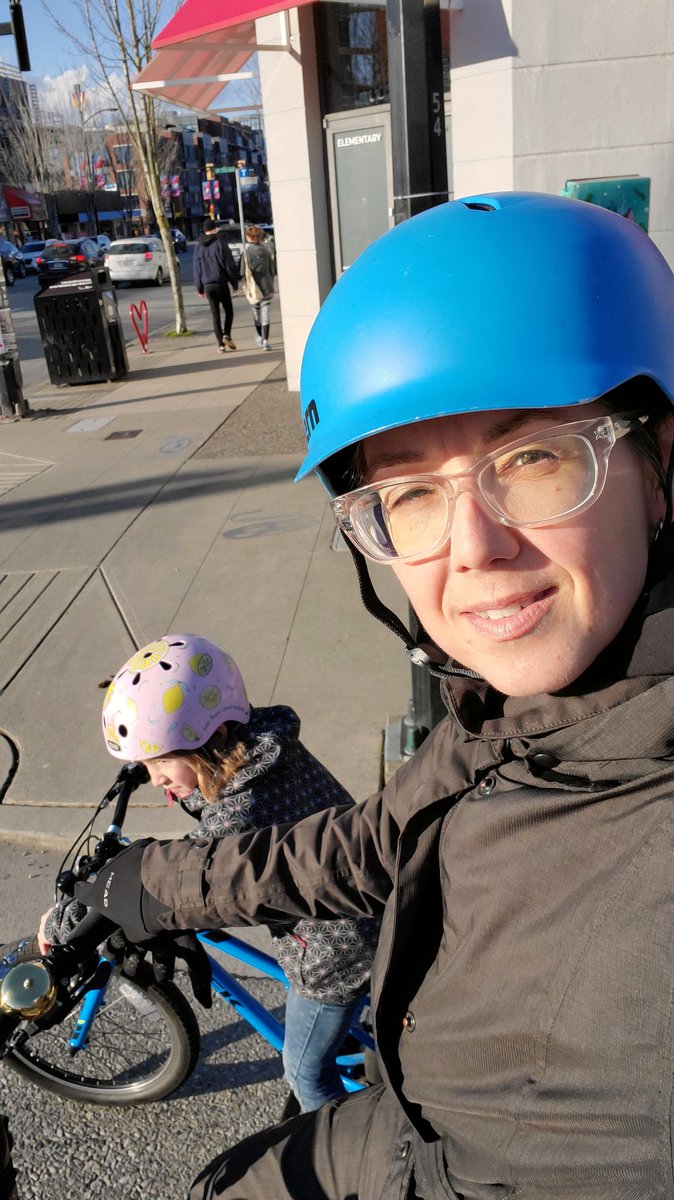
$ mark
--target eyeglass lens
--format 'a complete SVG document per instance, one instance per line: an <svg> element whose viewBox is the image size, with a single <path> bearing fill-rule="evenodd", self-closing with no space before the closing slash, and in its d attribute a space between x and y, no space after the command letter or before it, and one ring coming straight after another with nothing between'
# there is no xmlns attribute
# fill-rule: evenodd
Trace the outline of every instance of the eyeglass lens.
<svg viewBox="0 0 674 1200"><path fill-rule="evenodd" d="M592 494L597 481L598 465L592 445L583 435L567 433L512 447L486 464L478 474L477 485L484 499L499 516L518 524L535 524L568 514L585 503ZM373 549L387 556L411 557L435 548L446 535L450 524L456 492L451 480L437 481L419 478L382 485L363 496L352 513L352 520Z"/></svg>

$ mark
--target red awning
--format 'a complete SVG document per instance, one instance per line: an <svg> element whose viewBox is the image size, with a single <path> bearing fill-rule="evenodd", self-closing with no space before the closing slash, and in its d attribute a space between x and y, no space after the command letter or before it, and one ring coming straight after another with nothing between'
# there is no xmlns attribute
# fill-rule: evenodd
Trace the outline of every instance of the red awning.
<svg viewBox="0 0 674 1200"><path fill-rule="evenodd" d="M256 18L276 13L311 2L311 0L294 0L293 4L280 3L276 0L269 0L265 3L252 3L248 0L185 0L168 23L155 38L152 43L155 50L180 42L218 32L238 24L253 22Z"/></svg>
<svg viewBox="0 0 674 1200"><path fill-rule="evenodd" d="M39 196L30 189L23 188L19 189L4 184L3 188L5 205L9 211L9 216L14 219L41 219L43 215L42 203Z"/></svg>
<svg viewBox="0 0 674 1200"><path fill-rule="evenodd" d="M289 48L285 45L259 47L256 41L255 18L276 13L285 13L289 7L297 7L312 0L296 0L292 6L270 0L265 3L251 3L244 0L185 0L174 16L153 41L154 56L134 81L133 87L174 104L201 111L213 110L220 95L229 82L243 71L250 57L259 49L280 50Z"/></svg>

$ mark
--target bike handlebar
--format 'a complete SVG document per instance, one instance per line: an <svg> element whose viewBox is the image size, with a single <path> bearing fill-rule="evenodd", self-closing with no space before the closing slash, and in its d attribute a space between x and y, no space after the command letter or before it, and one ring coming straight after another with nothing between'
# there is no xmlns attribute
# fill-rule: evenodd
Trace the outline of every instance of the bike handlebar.
<svg viewBox="0 0 674 1200"><path fill-rule="evenodd" d="M112 787L104 799L108 803L115 799L116 801L112 819L112 824L121 828L125 818L129 799L133 792L144 783L148 781L149 776L146 767L141 763L134 762L124 764L117 777Z"/></svg>
<svg viewBox="0 0 674 1200"><path fill-rule="evenodd" d="M73 956L79 964L85 962L96 950L109 934L119 927L108 918L92 909L86 915L78 924L73 932L62 945L66 950L68 954ZM60 947L55 947L52 950L52 954Z"/></svg>

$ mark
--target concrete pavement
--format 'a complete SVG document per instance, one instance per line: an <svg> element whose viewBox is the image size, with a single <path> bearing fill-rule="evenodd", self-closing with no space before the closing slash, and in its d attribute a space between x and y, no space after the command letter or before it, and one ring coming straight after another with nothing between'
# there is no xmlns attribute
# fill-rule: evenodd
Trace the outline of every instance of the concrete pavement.
<svg viewBox="0 0 674 1200"><path fill-rule="evenodd" d="M302 716L304 740L359 799L379 784L382 733L389 715L404 711L411 686L403 646L361 609L350 556L332 549L334 527L320 486L313 480L295 486L292 481L303 454L298 397L287 392L277 309L271 329L273 353L258 350L247 302L236 297L234 334L238 352L217 355L206 309L194 321L195 336L178 339L154 336L147 356L131 348L129 377L120 382L58 389L45 382L28 394L34 416L0 425L0 839L66 848L78 833L114 777L117 764L105 751L99 727L104 684L135 648L165 632L201 632L226 646L241 665L253 704L290 703ZM191 823L148 787L137 792L127 829L134 836L180 836ZM381 567L376 578L384 599L403 610L392 574Z"/></svg>

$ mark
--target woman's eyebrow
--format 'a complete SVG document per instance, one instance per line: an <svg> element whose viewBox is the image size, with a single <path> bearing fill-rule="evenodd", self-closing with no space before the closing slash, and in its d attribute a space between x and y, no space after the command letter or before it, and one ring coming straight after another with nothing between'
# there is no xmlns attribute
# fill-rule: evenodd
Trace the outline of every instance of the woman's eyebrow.
<svg viewBox="0 0 674 1200"><path fill-rule="evenodd" d="M421 453L410 449L411 450L383 451L372 456L368 455L366 464L368 476L378 470L392 467L414 465L420 462L425 457Z"/></svg>
<svg viewBox="0 0 674 1200"><path fill-rule="evenodd" d="M546 409L545 415L537 410L525 409L513 413L490 426L483 435L481 439L484 445L490 445L512 435L524 425L544 415L546 428L558 422L569 421L569 416L567 411L552 412Z"/></svg>

